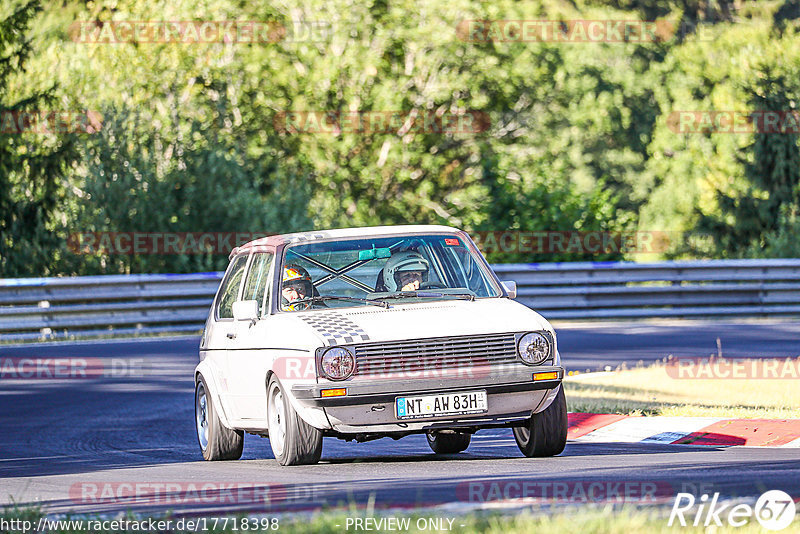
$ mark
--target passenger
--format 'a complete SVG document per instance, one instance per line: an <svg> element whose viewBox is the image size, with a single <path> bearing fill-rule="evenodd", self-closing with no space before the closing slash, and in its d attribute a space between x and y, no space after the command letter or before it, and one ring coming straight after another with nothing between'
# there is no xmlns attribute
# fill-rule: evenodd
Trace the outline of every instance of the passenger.
<svg viewBox="0 0 800 534"><path fill-rule="evenodd" d="M383 281L387 291L417 291L428 281L429 263L419 252L407 251L394 254L387 262L383 269Z"/></svg>

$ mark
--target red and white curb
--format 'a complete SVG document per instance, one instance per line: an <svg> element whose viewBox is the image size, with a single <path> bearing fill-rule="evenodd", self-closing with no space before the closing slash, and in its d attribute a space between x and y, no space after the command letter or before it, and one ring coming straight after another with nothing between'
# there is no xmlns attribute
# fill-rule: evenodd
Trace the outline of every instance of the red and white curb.
<svg viewBox="0 0 800 534"><path fill-rule="evenodd" d="M800 419L732 419L701 417L629 416L609 414L569 413L568 440L579 442L654 443L714 446L748 446L800 448Z"/></svg>

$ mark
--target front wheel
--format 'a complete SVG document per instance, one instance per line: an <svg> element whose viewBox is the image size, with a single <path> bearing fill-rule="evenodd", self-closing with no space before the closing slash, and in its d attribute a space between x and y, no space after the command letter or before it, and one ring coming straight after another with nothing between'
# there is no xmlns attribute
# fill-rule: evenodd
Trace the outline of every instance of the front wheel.
<svg viewBox="0 0 800 534"><path fill-rule="evenodd" d="M283 466L316 464L321 458L323 439L321 431L303 421L291 405L276 377L272 375L267 388L269 442L276 459Z"/></svg>
<svg viewBox="0 0 800 534"><path fill-rule="evenodd" d="M222 425L213 403L206 384L202 376L197 379L195 395L195 415L198 440L204 459L209 461L224 460L238 460L242 456L244 440L243 431L229 429Z"/></svg>
<svg viewBox="0 0 800 534"><path fill-rule="evenodd" d="M451 432L453 433L433 432L430 431L426 433L429 446L436 454L453 454L461 452L467 449L471 440L471 434L465 433Z"/></svg>
<svg viewBox="0 0 800 534"><path fill-rule="evenodd" d="M514 428L513 432L517 444L522 453L527 457L545 457L558 455L564 450L566 443L568 426L566 401L563 387L560 387L555 399L544 411L535 414L527 420L524 426Z"/></svg>

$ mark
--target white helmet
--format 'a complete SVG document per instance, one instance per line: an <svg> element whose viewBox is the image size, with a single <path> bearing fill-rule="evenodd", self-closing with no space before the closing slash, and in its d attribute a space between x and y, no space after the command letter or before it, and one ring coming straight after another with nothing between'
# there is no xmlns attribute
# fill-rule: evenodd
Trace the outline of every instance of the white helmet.
<svg viewBox="0 0 800 534"><path fill-rule="evenodd" d="M422 273L422 282L427 281L429 268L429 262L422 257L418 252L407 251L397 253L391 256L383 268L383 281L388 291L397 291L400 286L399 276L401 272L418 271Z"/></svg>

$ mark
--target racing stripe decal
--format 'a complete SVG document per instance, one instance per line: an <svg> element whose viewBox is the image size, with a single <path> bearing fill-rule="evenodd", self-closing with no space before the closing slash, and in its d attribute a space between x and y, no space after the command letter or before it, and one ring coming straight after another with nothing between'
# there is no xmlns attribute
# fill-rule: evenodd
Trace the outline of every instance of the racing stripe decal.
<svg viewBox="0 0 800 534"><path fill-rule="evenodd" d="M331 345L347 344L356 342L369 341L369 337L361 327L346 317L336 312L316 312L303 316L302 319L323 336L327 342Z"/></svg>

